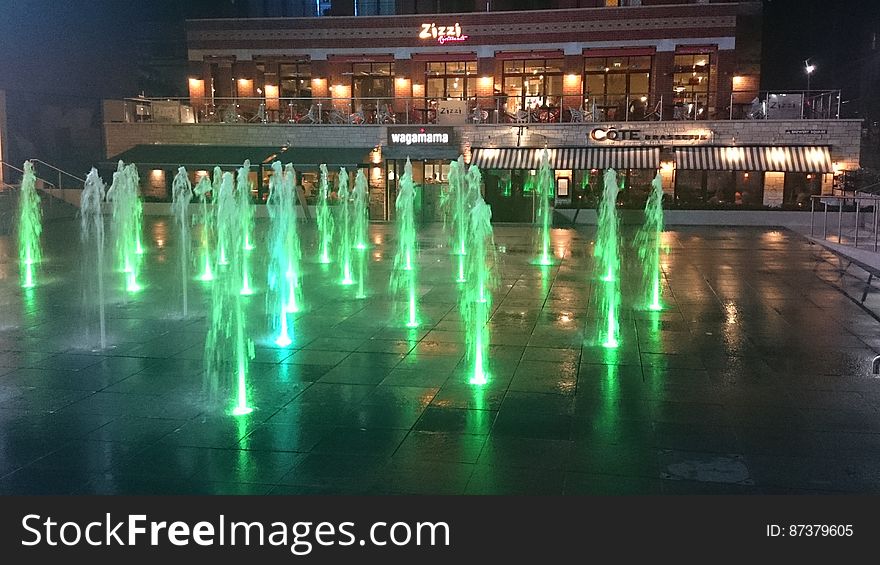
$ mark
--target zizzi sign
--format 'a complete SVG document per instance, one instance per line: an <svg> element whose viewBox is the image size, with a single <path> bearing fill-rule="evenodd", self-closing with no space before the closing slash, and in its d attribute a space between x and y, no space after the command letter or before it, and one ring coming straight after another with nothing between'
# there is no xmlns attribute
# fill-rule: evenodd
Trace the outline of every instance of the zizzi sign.
<svg viewBox="0 0 880 565"><path fill-rule="evenodd" d="M613 127L598 127L592 129L589 134L590 140L598 142L609 142L632 141L677 144L689 144L710 141L713 133L709 130L691 130L679 133L645 131L641 129L620 129Z"/></svg>
<svg viewBox="0 0 880 565"><path fill-rule="evenodd" d="M449 127L434 127L430 128L422 127L394 128L388 127L388 146L413 145L449 145L453 139L453 128Z"/></svg>
<svg viewBox="0 0 880 565"><path fill-rule="evenodd" d="M421 39L435 39L440 45L450 42L461 42L467 40L469 36L462 34L461 27L458 21L451 26L439 26L433 23L422 23L420 32L418 36Z"/></svg>

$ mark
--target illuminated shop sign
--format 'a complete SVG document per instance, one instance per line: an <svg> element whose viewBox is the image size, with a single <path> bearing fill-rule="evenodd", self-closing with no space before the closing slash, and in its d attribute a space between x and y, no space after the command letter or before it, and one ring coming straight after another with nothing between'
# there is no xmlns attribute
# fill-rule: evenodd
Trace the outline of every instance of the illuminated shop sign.
<svg viewBox="0 0 880 565"><path fill-rule="evenodd" d="M613 127L598 127L592 129L589 133L590 140L602 143L630 141L635 142L649 142L657 144L696 144L711 141L712 137L712 131L703 129L678 132L660 131L654 131L639 129L620 129Z"/></svg>
<svg viewBox="0 0 880 565"><path fill-rule="evenodd" d="M388 146L413 145L431 145L438 146L449 145L453 140L453 128L449 127L388 127Z"/></svg>
<svg viewBox="0 0 880 565"><path fill-rule="evenodd" d="M451 26L438 26L433 23L422 23L420 32L418 37L421 39L435 39L440 45L450 42L461 42L467 40L469 36L462 34L461 27L458 22Z"/></svg>

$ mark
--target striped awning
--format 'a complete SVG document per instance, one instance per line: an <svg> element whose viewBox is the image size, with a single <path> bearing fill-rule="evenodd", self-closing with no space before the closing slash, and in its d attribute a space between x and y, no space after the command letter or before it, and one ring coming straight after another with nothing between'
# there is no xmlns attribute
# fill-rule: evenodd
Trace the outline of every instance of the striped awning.
<svg viewBox="0 0 880 565"><path fill-rule="evenodd" d="M677 169L698 170L761 171L817 173L833 172L830 150L828 146L758 146L714 147L684 147L675 149L675 160Z"/></svg>
<svg viewBox="0 0 880 565"><path fill-rule="evenodd" d="M609 148L584 147L547 148L550 164L553 169L571 169L578 170L611 168L620 169L657 169L660 163L660 149L655 147ZM482 169L536 169L540 167L543 149L527 148L471 148L471 163Z"/></svg>

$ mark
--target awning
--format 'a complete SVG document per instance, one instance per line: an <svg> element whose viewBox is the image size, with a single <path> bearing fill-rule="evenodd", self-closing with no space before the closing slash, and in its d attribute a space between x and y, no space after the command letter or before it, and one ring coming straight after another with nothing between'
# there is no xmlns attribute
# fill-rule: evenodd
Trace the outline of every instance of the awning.
<svg viewBox="0 0 880 565"><path fill-rule="evenodd" d="M816 173L833 172L833 167L829 147L825 146L740 146L736 147L684 147L675 149L675 160L677 169L698 170L763 171Z"/></svg>
<svg viewBox="0 0 880 565"><path fill-rule="evenodd" d="M450 147L446 146L442 147L420 146L415 145L409 146L402 145L398 146L388 146L382 147L382 158L385 160L405 160L409 158L412 160L456 160L460 154L459 148L455 146Z"/></svg>
<svg viewBox="0 0 880 565"><path fill-rule="evenodd" d="M191 167L240 166L246 159L250 159L252 165L265 164L278 160L285 164L292 163L301 170L315 168L322 163L331 166L366 166L369 162L368 156L373 147L296 147L244 146L186 145L170 145L146 144L136 146L113 157L108 162L113 165L119 160L136 165L175 168L181 166Z"/></svg>
<svg viewBox="0 0 880 565"><path fill-rule="evenodd" d="M638 147L616 148L592 147L547 148L552 169L570 169L579 170L612 168L619 169L657 169L660 163L660 147ZM473 148L471 163L482 169L539 169L541 162L541 157L544 149L526 148Z"/></svg>

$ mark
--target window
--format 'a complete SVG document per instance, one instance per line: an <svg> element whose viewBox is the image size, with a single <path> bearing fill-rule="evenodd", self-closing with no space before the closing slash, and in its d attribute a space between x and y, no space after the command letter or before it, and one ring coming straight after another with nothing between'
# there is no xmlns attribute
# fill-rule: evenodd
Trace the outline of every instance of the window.
<svg viewBox="0 0 880 565"><path fill-rule="evenodd" d="M352 96L354 100L354 111L375 111L380 104L389 104L393 95L394 63L352 63Z"/></svg>
<svg viewBox="0 0 880 565"><path fill-rule="evenodd" d="M596 120L645 119L649 113L650 95L650 80L652 57L648 56L589 57L585 59L584 101L586 110L593 113Z"/></svg>
<svg viewBox="0 0 880 565"><path fill-rule="evenodd" d="M821 179L822 175L818 173L795 173L790 172L785 173L783 193L783 207L790 208L798 208L805 209L810 207L810 196L821 194Z"/></svg>
<svg viewBox="0 0 880 565"><path fill-rule="evenodd" d="M310 64L306 62L300 62L296 63L283 63L279 65L280 95L283 98L307 98L311 97L311 79Z"/></svg>
<svg viewBox="0 0 880 565"><path fill-rule="evenodd" d="M511 115L522 109L534 110L541 107L558 108L562 99L563 59L533 59L531 60L505 60L503 67L503 98L506 111Z"/></svg>
<svg viewBox="0 0 880 565"><path fill-rule="evenodd" d="M710 54L690 54L686 55L676 55L674 59L673 84L673 91L674 119L707 119L709 113L710 93L714 88L712 82L715 69L714 57Z"/></svg>
<svg viewBox="0 0 880 565"><path fill-rule="evenodd" d="M461 61L457 62L428 62L426 70L426 95L430 100L445 99L462 99L474 97L476 93L476 83L477 65L476 61Z"/></svg>

